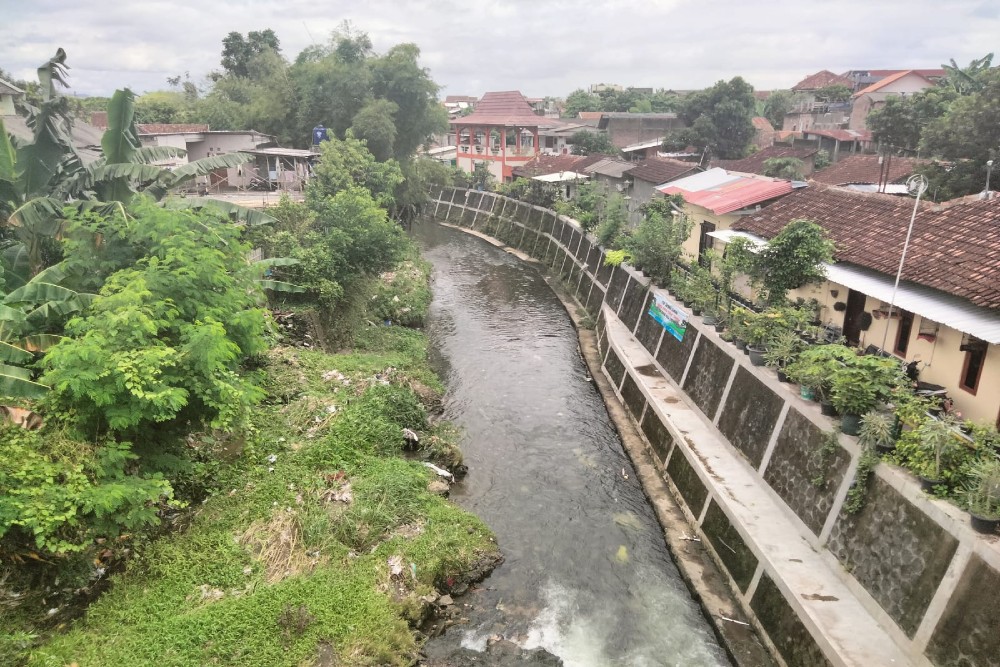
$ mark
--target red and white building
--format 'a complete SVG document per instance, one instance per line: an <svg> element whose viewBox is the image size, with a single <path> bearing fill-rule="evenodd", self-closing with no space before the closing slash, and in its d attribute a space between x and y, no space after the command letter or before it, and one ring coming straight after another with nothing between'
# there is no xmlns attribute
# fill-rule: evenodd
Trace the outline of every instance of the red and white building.
<svg viewBox="0 0 1000 667"><path fill-rule="evenodd" d="M537 115L527 99L519 91L487 92L476 105L473 114L450 120L455 139L457 166L470 174L478 162L487 164L492 174L500 181L510 181L513 177L513 170L526 164L542 152L540 145L540 130L563 126L562 121Z"/></svg>

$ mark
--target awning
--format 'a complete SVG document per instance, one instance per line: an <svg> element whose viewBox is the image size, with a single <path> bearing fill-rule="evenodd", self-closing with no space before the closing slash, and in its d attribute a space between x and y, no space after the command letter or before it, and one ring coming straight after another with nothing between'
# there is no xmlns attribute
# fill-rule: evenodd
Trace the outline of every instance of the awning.
<svg viewBox="0 0 1000 667"><path fill-rule="evenodd" d="M980 307L966 300L938 290L908 282L901 281L895 296L894 307L908 311L993 344L1000 344L1000 311ZM894 277L852 265L839 263L825 267L828 280L888 303L892 300Z"/></svg>
<svg viewBox="0 0 1000 667"><path fill-rule="evenodd" d="M559 172L532 177L537 180L550 183L571 181L588 179L589 175L568 171L563 172Z"/></svg>
<svg viewBox="0 0 1000 667"><path fill-rule="evenodd" d="M761 248L767 244L766 240L751 233L730 229L708 232L708 236L718 239L725 243L729 243L735 238L743 238L748 239L753 247L750 249L756 252Z"/></svg>

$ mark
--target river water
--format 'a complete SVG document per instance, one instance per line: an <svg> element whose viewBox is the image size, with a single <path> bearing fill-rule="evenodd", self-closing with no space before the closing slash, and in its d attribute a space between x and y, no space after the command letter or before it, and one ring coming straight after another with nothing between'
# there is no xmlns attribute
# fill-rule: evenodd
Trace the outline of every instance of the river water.
<svg viewBox="0 0 1000 667"><path fill-rule="evenodd" d="M526 648L542 647L562 658L567 667L668 665L689 666L729 664L705 618L676 571L653 513L578 350L577 337L569 318L541 275L531 266L473 236L429 222L415 224L414 236L434 268L429 326L433 363L447 384L445 416L464 429L462 448L470 474L452 489L451 499L481 517L495 532L506 561L480 586L462 600L470 623L454 627L429 645L429 653L456 644L482 651L489 635L500 634Z"/></svg>

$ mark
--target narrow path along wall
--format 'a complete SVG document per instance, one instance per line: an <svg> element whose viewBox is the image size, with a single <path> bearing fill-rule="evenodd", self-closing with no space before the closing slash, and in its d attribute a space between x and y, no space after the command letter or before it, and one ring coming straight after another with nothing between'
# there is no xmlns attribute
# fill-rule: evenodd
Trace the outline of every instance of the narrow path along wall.
<svg viewBox="0 0 1000 667"><path fill-rule="evenodd" d="M775 655L788 665L1000 665L1000 546L995 538L977 536L957 507L925 497L909 474L884 464L873 475L865 507L855 515L842 510L860 455L856 439L840 434L836 450L823 449L827 433L835 429L833 422L778 381L771 371L751 366L745 356L694 317L680 342L646 313L654 293L667 294L630 266L605 267L603 250L573 221L554 212L494 194L447 188L432 192L431 216L493 237L536 258L558 275L594 320L604 372L629 414L646 438L651 455L710 553L729 577L732 589Z"/></svg>

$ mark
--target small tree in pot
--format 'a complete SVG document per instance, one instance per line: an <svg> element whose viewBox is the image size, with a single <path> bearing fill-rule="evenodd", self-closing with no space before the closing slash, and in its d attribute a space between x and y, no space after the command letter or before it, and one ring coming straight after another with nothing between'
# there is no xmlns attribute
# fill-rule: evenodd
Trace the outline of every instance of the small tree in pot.
<svg viewBox="0 0 1000 667"><path fill-rule="evenodd" d="M793 331L783 330L774 333L767 342L767 350L764 354L766 365L776 369L779 381L785 382L789 379L786 374L786 368L794 362L802 348L803 342Z"/></svg>
<svg viewBox="0 0 1000 667"><path fill-rule="evenodd" d="M973 528L980 532L991 534L995 532L1000 521L1000 461L995 454L991 454L976 462L971 471L971 481L967 489L967 502Z"/></svg>
<svg viewBox="0 0 1000 667"><path fill-rule="evenodd" d="M843 360L843 365L835 369L831 377L831 403L842 415L841 431L850 435L858 435L861 422L861 416L875 408L880 400L888 400L893 394L894 390L901 382L901 372L896 360L874 355L859 356L855 355Z"/></svg>

